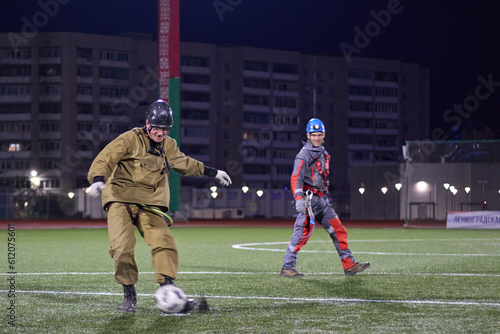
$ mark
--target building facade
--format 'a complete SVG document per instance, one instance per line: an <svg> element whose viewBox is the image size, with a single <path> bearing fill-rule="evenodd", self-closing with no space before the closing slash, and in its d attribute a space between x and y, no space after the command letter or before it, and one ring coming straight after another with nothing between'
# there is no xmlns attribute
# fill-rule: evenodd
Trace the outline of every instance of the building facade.
<svg viewBox="0 0 500 334"><path fill-rule="evenodd" d="M342 216L349 216L350 190L350 167L398 163L401 145L407 140L426 139L429 129L429 72L418 65L391 60L356 58L348 65L343 57L316 56L287 51L196 43L181 42L181 104L180 145L183 152L214 167L227 170L233 180L233 185L268 190L288 188L295 155L302 146L301 139L305 137L305 125L311 117L321 118L327 128L325 144L332 157L331 189L336 208ZM12 47L7 34L0 34L0 183L7 189L14 178L27 178L32 170L37 170L40 189L63 194L87 187L86 174L95 155L109 142L127 129L143 125L146 106L158 98L157 65L157 43L144 35L110 36L75 33L38 33L23 44ZM202 187L208 185L208 178L181 178L184 186Z"/></svg>

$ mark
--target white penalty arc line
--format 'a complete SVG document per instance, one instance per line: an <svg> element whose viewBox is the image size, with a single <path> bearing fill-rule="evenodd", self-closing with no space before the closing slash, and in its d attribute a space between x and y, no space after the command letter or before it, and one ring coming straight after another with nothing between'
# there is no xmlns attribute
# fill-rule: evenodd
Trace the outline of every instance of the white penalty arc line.
<svg viewBox="0 0 500 334"><path fill-rule="evenodd" d="M410 253L378 252L362 252L357 251L352 253L355 254L383 255L414 256L448 256L487 257L495 257L500 256L500 254L470 254L464 253L458 254L422 253ZM287 245L290 242L268 242L264 243L250 243L238 244L232 245L232 248L246 250L270 251L275 252L284 252L284 249L269 248L251 247L254 246L277 245ZM303 253L337 253L336 251L320 250L305 250L301 249L300 252ZM319 242L323 243L325 242L329 243L331 241L311 241L308 243ZM371 240L357 240L360 241L373 241ZM395 240L385 240L391 242ZM446 239L449 240L454 240L452 239ZM492 239L486 239L489 240L494 240Z"/></svg>
<svg viewBox="0 0 500 334"><path fill-rule="evenodd" d="M205 295L206 298L218 299L261 300L297 302L326 302L349 303L389 303L406 304L429 305L446 305L469 306L487 306L500 307L500 303L465 301L451 301L429 300L399 300L377 299L337 298L339 297L325 298L283 297L257 296L229 296ZM94 292L83 292L61 291L26 290L16 290L16 293L50 294L55 295L89 295L112 296L122 296L124 293ZM138 296L154 297L154 294L140 294L139 292ZM8 290L0 290L2 293L10 291ZM196 296L187 296L190 297L198 297Z"/></svg>
<svg viewBox="0 0 500 334"><path fill-rule="evenodd" d="M363 275L389 275L412 276L459 276L472 277L500 277L500 274L489 274L467 273L402 273L380 272L364 272ZM114 275L114 272L42 272L22 273L0 273L0 276L39 276L84 275ZM279 272L233 272L211 271L179 271L178 274L183 275L277 275ZM304 274L315 276L327 275L344 276L344 273L326 272L312 272L310 273L304 272ZM141 272L138 274L155 274L155 272Z"/></svg>

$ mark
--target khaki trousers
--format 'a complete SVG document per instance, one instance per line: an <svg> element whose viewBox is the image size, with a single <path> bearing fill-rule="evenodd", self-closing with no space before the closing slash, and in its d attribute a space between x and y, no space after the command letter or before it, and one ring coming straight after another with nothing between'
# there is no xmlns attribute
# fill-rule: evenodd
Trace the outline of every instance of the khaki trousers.
<svg viewBox="0 0 500 334"><path fill-rule="evenodd" d="M136 241L134 230L135 224L144 240L151 248L152 260L152 264L156 274L155 278L158 283L164 283L164 276L168 276L175 280L177 275L178 265L178 255L176 245L169 227L161 215L142 208L134 204L128 204L130 210L130 214L125 203L114 202L108 208L108 231L110 243L109 253L115 261L115 278L117 283L128 285L137 283L139 271L135 260L134 253Z"/></svg>

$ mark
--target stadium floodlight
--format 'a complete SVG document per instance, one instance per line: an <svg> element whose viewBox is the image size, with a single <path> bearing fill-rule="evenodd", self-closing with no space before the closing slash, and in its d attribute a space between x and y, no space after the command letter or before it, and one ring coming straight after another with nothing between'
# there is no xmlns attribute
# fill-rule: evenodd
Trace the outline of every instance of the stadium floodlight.
<svg viewBox="0 0 500 334"><path fill-rule="evenodd" d="M418 181L420 182L417 182L416 186L418 191L423 192L421 191L426 191L428 189L428 185L427 182L423 181Z"/></svg>

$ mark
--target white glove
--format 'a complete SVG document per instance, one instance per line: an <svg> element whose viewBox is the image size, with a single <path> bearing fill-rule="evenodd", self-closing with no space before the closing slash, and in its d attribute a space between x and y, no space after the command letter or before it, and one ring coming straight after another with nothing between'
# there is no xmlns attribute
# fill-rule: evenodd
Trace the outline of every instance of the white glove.
<svg viewBox="0 0 500 334"><path fill-rule="evenodd" d="M305 202L303 198L299 199L295 202L296 212L304 215L306 214L306 209Z"/></svg>
<svg viewBox="0 0 500 334"><path fill-rule="evenodd" d="M94 182L88 189L87 187L86 193L93 197L97 197L99 196L101 191L105 186L105 185L103 182L99 181L98 182Z"/></svg>
<svg viewBox="0 0 500 334"><path fill-rule="evenodd" d="M217 170L217 175L214 177L219 181L221 185L226 186L228 186L233 183L227 173L221 170Z"/></svg>

